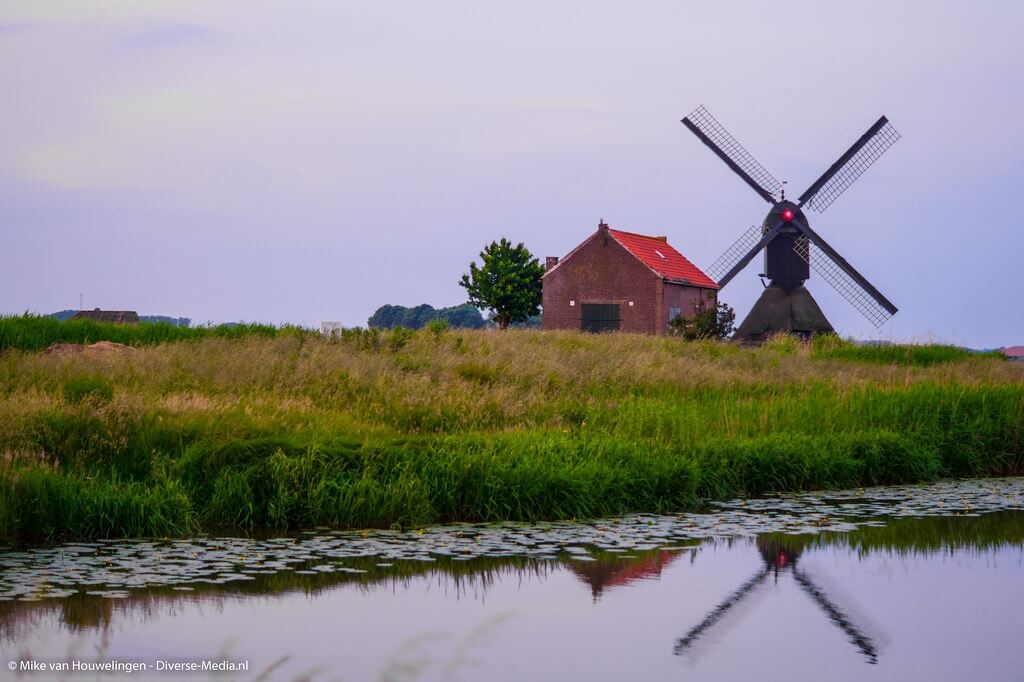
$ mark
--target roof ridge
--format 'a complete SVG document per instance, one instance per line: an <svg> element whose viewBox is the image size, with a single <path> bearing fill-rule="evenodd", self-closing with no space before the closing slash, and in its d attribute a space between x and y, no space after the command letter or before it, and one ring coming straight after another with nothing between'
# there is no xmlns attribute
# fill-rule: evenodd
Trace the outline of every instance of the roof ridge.
<svg viewBox="0 0 1024 682"><path fill-rule="evenodd" d="M621 230L613 228L609 228L609 231L612 232L646 238L661 241L660 237L661 235L656 236L628 231L626 230ZM667 241L663 242L667 244Z"/></svg>

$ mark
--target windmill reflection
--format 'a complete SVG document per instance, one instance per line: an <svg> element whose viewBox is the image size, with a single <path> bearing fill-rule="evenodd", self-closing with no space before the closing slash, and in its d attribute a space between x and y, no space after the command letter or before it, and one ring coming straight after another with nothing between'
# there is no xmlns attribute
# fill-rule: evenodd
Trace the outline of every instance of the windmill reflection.
<svg viewBox="0 0 1024 682"><path fill-rule="evenodd" d="M823 609L830 621L844 632L850 641L865 657L868 663L875 664L878 660L877 649L872 639L853 623L849 615L837 606L829 597L826 592L813 582L810 577L798 569L797 564L805 543L793 538L782 539L770 537L759 537L756 543L765 565L758 572L720 603L698 624L677 641L673 651L677 655L684 655L697 640L710 628L722 619L733 607L744 599L770 576L774 576L776 581L787 572L791 573L799 586Z"/></svg>

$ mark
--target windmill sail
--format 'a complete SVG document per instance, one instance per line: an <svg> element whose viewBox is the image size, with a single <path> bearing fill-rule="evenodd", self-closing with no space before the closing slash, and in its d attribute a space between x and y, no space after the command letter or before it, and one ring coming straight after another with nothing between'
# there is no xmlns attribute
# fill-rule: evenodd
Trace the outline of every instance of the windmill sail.
<svg viewBox="0 0 1024 682"><path fill-rule="evenodd" d="M822 212L827 208L901 137L885 116L883 116L840 157L799 199L799 206L807 205L818 212Z"/></svg>
<svg viewBox="0 0 1024 682"><path fill-rule="evenodd" d="M853 644L867 659L870 664L878 663L878 653L876 644L866 631L856 624L850 614L842 609L805 573L797 568L796 561L800 550L788 553L783 551L773 557L765 554L761 538L758 543L766 562L765 567L749 579L707 614L704 619L675 642L674 655L691 655L695 643L711 628L723 619L730 610L747 597L773 573L778 580L779 573L789 570L799 585L825 613L831 622L842 630ZM784 560L781 569L777 561L781 555Z"/></svg>
<svg viewBox="0 0 1024 682"><path fill-rule="evenodd" d="M855 308L877 328L889 320L893 315L877 301L838 265L819 249L811 250L809 238L802 236L794 242L794 251L809 264L812 269L827 282Z"/></svg>
<svg viewBox="0 0 1024 682"><path fill-rule="evenodd" d="M799 584L808 594L826 613L832 622L845 632L850 640L867 659L869 663L874 664L878 663L878 655L876 647L871 638L855 624L846 613L830 600L827 594L820 588L806 575L794 567L792 573Z"/></svg>
<svg viewBox="0 0 1024 682"><path fill-rule="evenodd" d="M711 265L707 271L717 282L722 288L751 261L755 255L768 245L778 235L783 222L779 221L769 229L766 225L761 227L753 226L743 233L736 242Z"/></svg>
<svg viewBox="0 0 1024 682"><path fill-rule="evenodd" d="M769 203L775 203L775 196L781 193L782 185L702 106L681 120L701 141L713 151L756 192Z"/></svg>
<svg viewBox="0 0 1024 682"><path fill-rule="evenodd" d="M737 240L704 271L718 282L763 238L763 229L759 226L753 225L743 232Z"/></svg>
<svg viewBox="0 0 1024 682"><path fill-rule="evenodd" d="M765 568L756 574L730 595L711 611L702 621L676 642L674 649L676 655L683 655L704 632L716 623L734 606L741 601L756 587L763 582L770 574L770 568Z"/></svg>

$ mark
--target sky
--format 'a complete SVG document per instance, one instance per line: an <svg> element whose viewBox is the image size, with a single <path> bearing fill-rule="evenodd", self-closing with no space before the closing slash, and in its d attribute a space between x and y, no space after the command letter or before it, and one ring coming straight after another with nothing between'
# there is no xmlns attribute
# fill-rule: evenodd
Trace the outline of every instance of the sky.
<svg viewBox="0 0 1024 682"><path fill-rule="evenodd" d="M808 213L811 225L901 310L879 331L813 273L808 286L837 330L847 336L992 347L1024 343L1019 196L1024 178L1024 59L1019 43L1024 4L1016 2L723 2L562 0L558 2L386 2L214 0L2 0L0 18L0 313L51 312L80 305L188 317L196 323L244 320L317 326L326 319L361 326L380 304L449 306L466 301L458 280L486 244L502 237L524 243L537 256L564 255L595 230L602 218L614 228L668 237L696 265L706 267L770 208L679 123L683 116L702 104L796 197L883 113L903 137L823 214ZM757 258L720 293L742 318L759 295L761 263Z"/></svg>

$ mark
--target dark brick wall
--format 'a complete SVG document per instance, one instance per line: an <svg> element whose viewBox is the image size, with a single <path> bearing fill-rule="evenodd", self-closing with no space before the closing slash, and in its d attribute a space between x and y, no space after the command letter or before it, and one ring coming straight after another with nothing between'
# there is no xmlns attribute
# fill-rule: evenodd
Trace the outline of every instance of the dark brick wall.
<svg viewBox="0 0 1024 682"><path fill-rule="evenodd" d="M658 323L662 305L662 283L660 278L601 229L586 241L543 279L543 329L580 329L580 312L582 303L620 303L621 330L638 333L659 333L665 322Z"/></svg>
<svg viewBox="0 0 1024 682"><path fill-rule="evenodd" d="M710 305L717 305L717 293L711 289L705 289L670 283L664 283L664 294L665 304L663 328L667 329L668 324L671 320L669 314L671 307L679 308L681 315L685 317L692 315L694 308L694 304L703 299Z"/></svg>

